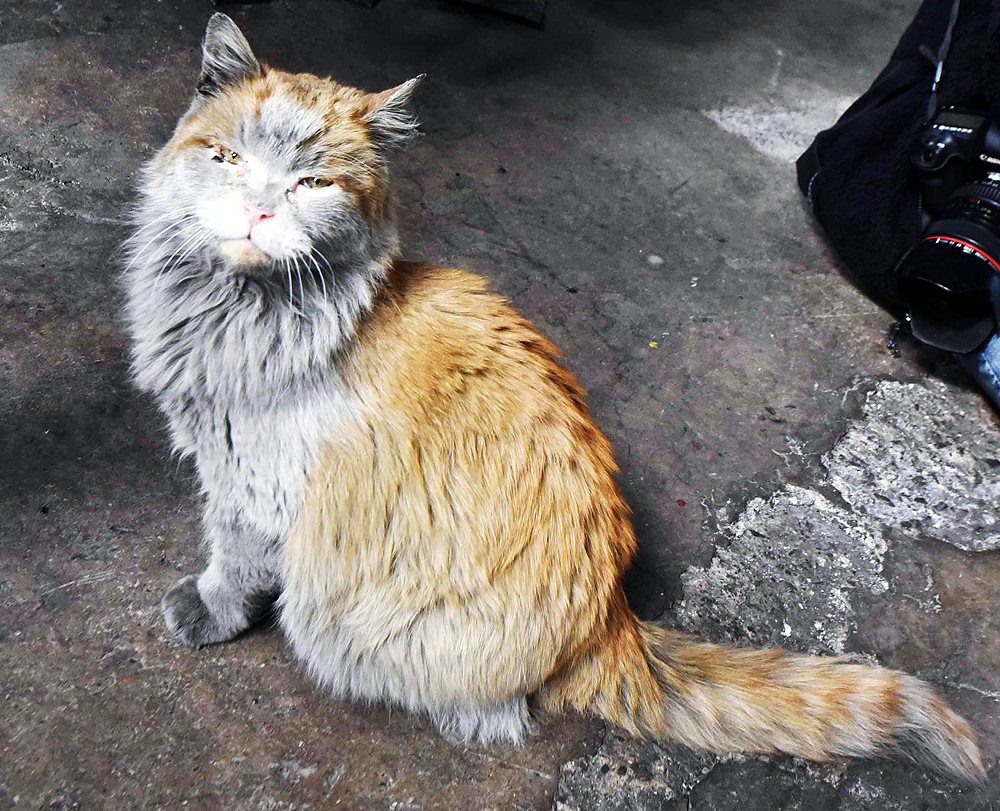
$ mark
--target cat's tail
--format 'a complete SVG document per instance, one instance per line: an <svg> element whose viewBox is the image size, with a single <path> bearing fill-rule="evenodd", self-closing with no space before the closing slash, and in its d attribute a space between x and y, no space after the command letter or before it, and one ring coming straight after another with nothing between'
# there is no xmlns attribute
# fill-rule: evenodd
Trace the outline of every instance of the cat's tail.
<svg viewBox="0 0 1000 811"><path fill-rule="evenodd" d="M823 658L794 654L778 649L753 650L704 643L653 624L639 621L626 609L602 635L598 645L548 680L538 694L543 706L552 709L573 708L598 715L634 733L714 751L783 752L818 761L844 756L865 757L899 754L924 762L939 771L973 782L983 780L986 774L973 729L922 681L899 672L846 662L843 658Z"/></svg>

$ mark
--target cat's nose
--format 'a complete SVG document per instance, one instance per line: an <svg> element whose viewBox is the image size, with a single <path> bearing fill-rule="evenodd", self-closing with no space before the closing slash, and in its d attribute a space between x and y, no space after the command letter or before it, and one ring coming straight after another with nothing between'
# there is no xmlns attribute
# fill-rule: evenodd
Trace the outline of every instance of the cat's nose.
<svg viewBox="0 0 1000 811"><path fill-rule="evenodd" d="M273 216L274 212L270 210L251 205L247 205L246 207L249 219L249 227L251 231L258 224L262 221Z"/></svg>

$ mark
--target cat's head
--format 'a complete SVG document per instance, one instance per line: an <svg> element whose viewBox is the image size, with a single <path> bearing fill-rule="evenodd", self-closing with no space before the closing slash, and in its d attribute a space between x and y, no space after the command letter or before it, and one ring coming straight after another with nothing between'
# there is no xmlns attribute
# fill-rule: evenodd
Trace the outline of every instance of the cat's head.
<svg viewBox="0 0 1000 811"><path fill-rule="evenodd" d="M203 44L203 61L195 98L171 138L146 171L142 187L148 239L160 228L180 252L208 251L228 266L247 269L255 274L281 273L299 262L306 267L320 266L318 260L341 265L395 250L395 232L391 219L386 152L407 143L416 134L416 122L408 108L409 98L422 76L381 93L370 94L308 74L290 74L259 63L242 33L228 16L216 13L209 21Z"/></svg>

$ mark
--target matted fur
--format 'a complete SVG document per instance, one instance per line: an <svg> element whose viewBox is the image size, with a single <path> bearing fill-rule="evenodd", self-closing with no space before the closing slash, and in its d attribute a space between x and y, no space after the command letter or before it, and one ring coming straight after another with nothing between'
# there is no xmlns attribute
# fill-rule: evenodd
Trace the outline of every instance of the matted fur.
<svg viewBox="0 0 1000 811"><path fill-rule="evenodd" d="M720 751L788 752L815 759L886 754L896 746L954 775L977 780L984 772L973 731L922 682L900 673L772 650L757 651L710 645L634 618L620 586L635 545L610 446L588 415L580 385L555 359L558 351L478 278L464 271L399 262L388 175L388 152L414 136L415 121L405 105L417 80L375 95L312 76L287 74L260 64L230 18L215 14L207 28L198 94L168 143L145 169L125 278L137 384L155 395L168 420L177 452L194 456L206 498L204 524L211 560L201 576L182 579L162 600L166 625L188 645L198 646L235 637L279 593L281 626L314 678L337 694L394 703L432 716L449 739L520 742L532 727L526 699L534 694L543 708L592 712L633 732Z"/></svg>

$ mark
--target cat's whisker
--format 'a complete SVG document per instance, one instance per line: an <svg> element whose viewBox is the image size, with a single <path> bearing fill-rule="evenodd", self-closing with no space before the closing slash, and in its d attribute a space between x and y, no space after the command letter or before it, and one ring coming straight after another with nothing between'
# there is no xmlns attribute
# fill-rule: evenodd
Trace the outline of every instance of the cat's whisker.
<svg viewBox="0 0 1000 811"><path fill-rule="evenodd" d="M175 210L171 210L157 216L139 228L125 240L126 244L140 240L139 239L142 233L154 227L165 219L169 219L173 222L181 222L196 216L196 212L194 208L190 208L181 213Z"/></svg>
<svg viewBox="0 0 1000 811"><path fill-rule="evenodd" d="M188 241L190 243L186 250L179 256L173 262L170 269L174 269L179 267L201 247L208 242L211 236L210 232L204 231L202 233L193 235Z"/></svg>
<svg viewBox="0 0 1000 811"><path fill-rule="evenodd" d="M175 211L171 211L157 217L135 231L124 243L128 245L145 241L147 247L154 245L160 237L171 229L196 218L198 214L193 210L180 214ZM165 220L169 220L168 224L152 237L146 237L143 233L160 225Z"/></svg>
<svg viewBox="0 0 1000 811"><path fill-rule="evenodd" d="M180 244L171 255L172 256L183 250L184 246L192 234L196 234L205 230L198 221L188 223L182 227L177 228L174 237L176 240L180 240Z"/></svg>
<svg viewBox="0 0 1000 811"><path fill-rule="evenodd" d="M177 221L177 216L175 211L171 210L157 216L139 227L124 240L124 244L129 245L141 241L144 233L157 226L165 220L169 220L173 222Z"/></svg>
<svg viewBox="0 0 1000 811"><path fill-rule="evenodd" d="M317 276L313 269L311 262L311 257L307 254L303 254L299 257L306 261L305 262L304 266L312 283L311 290L316 291L318 283Z"/></svg>
<svg viewBox="0 0 1000 811"><path fill-rule="evenodd" d="M298 310L294 305L293 300L293 289L291 273L291 265L288 258L284 258L283 261L286 272L288 287L288 298L289 308L295 313L300 314Z"/></svg>
<svg viewBox="0 0 1000 811"><path fill-rule="evenodd" d="M300 299L299 304L304 313L305 308L304 291L302 277L297 256L293 256L293 260L298 280Z"/></svg>
<svg viewBox="0 0 1000 811"><path fill-rule="evenodd" d="M281 263L285 270L286 275L289 283L289 291L290 289L290 272L287 257L281 257ZM291 304L290 295L289 297L289 307Z"/></svg>
<svg viewBox="0 0 1000 811"><path fill-rule="evenodd" d="M164 260L163 265L157 274L154 286L154 291L163 276L170 272L181 264L210 237L210 233L196 223L182 230L181 233L193 229L194 233L185 238L184 242L168 257Z"/></svg>
<svg viewBox="0 0 1000 811"><path fill-rule="evenodd" d="M330 272L331 280L335 277L336 273L333 267L328 260L316 247L311 248L311 253L320 259L326 265Z"/></svg>
<svg viewBox="0 0 1000 811"><path fill-rule="evenodd" d="M126 271L148 251L158 248L169 250L170 246L167 240L161 240L160 237L168 231L173 230L177 233L171 235L173 239L184 237L184 235L192 230L201 226L196 222L188 222L182 225L175 221L162 230L156 235L139 251L132 258L132 260L126 268Z"/></svg>
<svg viewBox="0 0 1000 811"><path fill-rule="evenodd" d="M125 269L126 271L136 264L140 258L150 250L160 246L161 243L160 238L172 229L177 229L177 235L182 234L192 226L191 222L183 227L178 227L179 223L194 217L194 215L179 220L173 220L164 228L148 240L144 246L131 256L131 258Z"/></svg>
<svg viewBox="0 0 1000 811"><path fill-rule="evenodd" d="M196 235L190 239L194 240L182 254L176 256L173 261L163 266L158 273L154 285L154 291L158 288L161 280L169 275L186 263L188 259L192 255L207 242L210 235L206 233L201 235ZM192 279L198 278L200 274L196 273L172 280L172 285L176 287Z"/></svg>
<svg viewBox="0 0 1000 811"><path fill-rule="evenodd" d="M329 300L327 288L323 272L313 255L317 253L315 247L310 247L310 251L307 255L310 260L315 264L322 289L322 293L324 302L328 302ZM319 255L329 267L329 264L321 254ZM330 269L332 275L332 266Z"/></svg>

